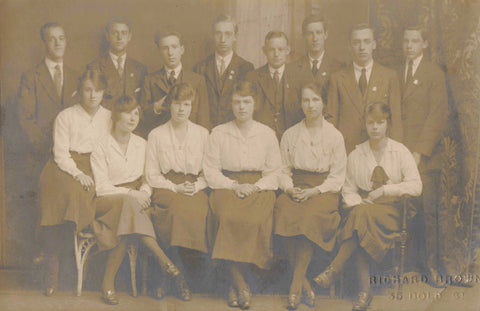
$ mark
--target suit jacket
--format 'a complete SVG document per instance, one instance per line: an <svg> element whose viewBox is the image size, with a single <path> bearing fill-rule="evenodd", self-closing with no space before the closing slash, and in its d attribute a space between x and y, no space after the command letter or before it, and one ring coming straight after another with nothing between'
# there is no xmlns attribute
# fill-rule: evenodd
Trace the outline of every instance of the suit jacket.
<svg viewBox="0 0 480 311"><path fill-rule="evenodd" d="M289 71L293 77L297 91L300 95L301 88L308 83L315 82L322 87L322 98L326 104L327 98L327 93L330 79L332 74L338 71L342 67L340 62L337 61L333 58L325 54L323 58L319 68L315 76L313 75L309 59L307 55L298 59L295 61L288 64Z"/></svg>
<svg viewBox="0 0 480 311"><path fill-rule="evenodd" d="M440 153L441 149L440 140L448 120L448 98L444 72L436 65L427 60L424 55L413 77L409 83L405 85L405 64L398 71L402 87L402 114L404 133L404 142L411 152L417 152L422 154L422 160L419 166L420 170L441 169L441 164Z"/></svg>
<svg viewBox="0 0 480 311"><path fill-rule="evenodd" d="M170 118L170 112L168 107L164 107L164 111L157 115L154 111L154 103L167 95L170 89L170 85L168 81L167 73L164 66L161 69L147 76L145 80L145 84L141 94L141 103L143 111L143 117L140 126L140 132L146 136L154 128L167 122ZM209 110L208 100L204 77L191 71L182 69L177 79L176 83L184 82L190 84L196 91L196 96L193 103L190 118L191 121L210 129Z"/></svg>
<svg viewBox="0 0 480 311"><path fill-rule="evenodd" d="M124 76L124 80L121 79L109 54L107 54L100 57L87 65L87 69L96 69L101 71L107 78L107 88L104 93L104 97L102 104L105 108L110 109L117 98L123 95L129 95L133 97L138 101L140 100L140 93L143 86L145 77L147 74L147 68L146 66L131 58L127 57L125 61Z"/></svg>
<svg viewBox="0 0 480 311"><path fill-rule="evenodd" d="M195 72L202 75L205 77L206 86L210 108L210 122L213 127L226 122L233 120L234 118L231 108L231 93L233 85L236 81L243 80L248 72L254 70L253 64L245 60L234 53L230 63L226 69L223 78L223 82L218 76L214 53L193 67Z"/></svg>
<svg viewBox="0 0 480 311"><path fill-rule="evenodd" d="M78 74L66 65L63 66L63 89L62 96L58 96L53 80L44 61L22 75L20 85L17 96L17 103L19 111L19 120L22 127L25 131L35 151L44 154L50 152L52 146L53 136L53 123L56 116L61 110L74 104L78 99L76 90L78 81Z"/></svg>
<svg viewBox="0 0 480 311"><path fill-rule="evenodd" d="M248 73L245 79L256 83L258 88L258 95L255 102L255 108L254 119L267 125L273 129L276 133L279 140L285 130L302 120L303 114L299 100L299 95L295 86L294 78L291 74L286 66L282 77L281 86L283 94L283 100L279 111L280 115L274 115L277 111L275 100L275 83L271 77L267 64L253 71Z"/></svg>
<svg viewBox="0 0 480 311"><path fill-rule="evenodd" d="M358 83L355 78L353 64L335 73L331 78L328 93L327 115L331 118L327 119L338 128L343 134L345 141L346 149L348 153L354 149L356 145L360 144L368 138L364 122L364 109L367 104L379 101L386 103L390 106L392 117L392 122L389 129L390 137L397 141L402 142L403 132L402 126L400 88L398 77L395 71L385 67L376 62L374 62L368 84L367 92L362 96Z"/></svg>

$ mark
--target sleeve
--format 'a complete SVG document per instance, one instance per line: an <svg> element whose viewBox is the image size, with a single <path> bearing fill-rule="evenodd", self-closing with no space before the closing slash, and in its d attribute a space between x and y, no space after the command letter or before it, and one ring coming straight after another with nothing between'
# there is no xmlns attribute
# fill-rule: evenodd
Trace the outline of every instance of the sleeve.
<svg viewBox="0 0 480 311"><path fill-rule="evenodd" d="M239 80L244 80L248 72L255 70L253 64L249 62L244 62L246 63L242 64L242 70L240 71Z"/></svg>
<svg viewBox="0 0 480 311"><path fill-rule="evenodd" d="M277 190L278 188L279 175L281 172L282 167L282 163L278 141L273 131L266 135L265 136L265 140L263 144L267 150L264 166L264 168L262 171L262 177L254 185L263 190Z"/></svg>
<svg viewBox="0 0 480 311"><path fill-rule="evenodd" d="M279 178L279 186L284 192L288 189L294 187L293 181L291 177L292 175L292 164L290 158L289 152L291 143L290 140L290 132L287 131L283 134L280 145L280 150L282 162L282 169Z"/></svg>
<svg viewBox="0 0 480 311"><path fill-rule="evenodd" d="M90 156L90 162L92 167L92 171L94 176L96 191L96 196L102 196L118 194L123 194L128 193L130 189L125 187L117 187L112 184L109 178L108 169L107 154L105 150L101 144L97 144Z"/></svg>
<svg viewBox="0 0 480 311"><path fill-rule="evenodd" d="M140 103L144 115L150 115L154 113L153 104L152 94L151 93L150 79L149 75L144 78L143 88L142 86L140 97Z"/></svg>
<svg viewBox="0 0 480 311"><path fill-rule="evenodd" d="M147 181L150 186L154 188L167 189L176 192L174 183L164 177L161 171L161 166L159 162L157 140L155 136L155 132L151 132L148 137L147 146L146 156L145 175Z"/></svg>
<svg viewBox="0 0 480 311"><path fill-rule="evenodd" d="M233 185L235 181L225 176L222 172L222 168L220 156L220 151L222 138L222 134L218 131L214 130L209 137L203 161L203 171L207 182L209 187L213 189L232 189Z"/></svg>
<svg viewBox="0 0 480 311"><path fill-rule="evenodd" d="M422 191L422 184L418 169L413 156L407 148L403 146L400 157L400 163L397 165L401 165L402 178L402 182L396 184L384 185L384 192L385 196L398 197L404 195L419 196Z"/></svg>
<svg viewBox="0 0 480 311"><path fill-rule="evenodd" d="M204 189L208 186L207 182L203 173L203 168L204 154L202 154L202 170L199 177L197 179L194 184L195 184L195 193L200 191ZM202 143L204 148L203 149L204 151L208 141L208 131L205 131L205 135L202 135Z"/></svg>
<svg viewBox="0 0 480 311"><path fill-rule="evenodd" d="M361 203L362 199L358 192L358 186L355 181L356 167L355 155L352 152L347 159L347 169L345 183L342 189L342 196L346 206L352 207Z"/></svg>
<svg viewBox="0 0 480 311"><path fill-rule="evenodd" d="M54 142L53 149L54 159L59 168L74 177L84 172L78 169L76 163L72 158L70 154L70 137L72 134L70 128L72 120L69 120L69 116L63 112L62 112L56 117L54 125Z"/></svg>
<svg viewBox="0 0 480 311"><path fill-rule="evenodd" d="M142 184L139 189L140 191L144 191L148 193L150 197L152 194L152 189L148 183L147 182L145 176L142 176Z"/></svg>
<svg viewBox="0 0 480 311"><path fill-rule="evenodd" d="M209 103L206 85L205 79L203 75L202 75L197 86L196 93L196 99L197 103L195 106L197 111L192 114L196 116L196 123L208 129L211 129L210 122L210 118Z"/></svg>
<svg viewBox="0 0 480 311"><path fill-rule="evenodd" d="M330 80L330 81L327 93L327 101L328 105L326 105L326 114L325 118L332 124L336 127L338 127L339 102L340 102L339 98L338 89L338 80L337 75L333 75Z"/></svg>
<svg viewBox="0 0 480 311"><path fill-rule="evenodd" d="M390 137L395 140L399 142L403 142L403 126L401 110L401 103L400 86L397 74L393 70L390 76L390 80L389 87L390 87L389 94L389 106L391 110L391 114L392 122L390 129Z"/></svg>
<svg viewBox="0 0 480 311"><path fill-rule="evenodd" d="M335 140L335 144L333 154L333 163L331 163L329 173L326 179L322 184L317 187L321 193L328 192L339 192L345 182L346 170L347 159L344 140L342 135L340 134L338 139Z"/></svg>
<svg viewBox="0 0 480 311"><path fill-rule="evenodd" d="M423 129L422 129L416 146L414 146L413 150L427 156L431 156L432 151L439 140L448 121L448 98L444 74L440 69L431 73L433 82L429 91L428 89L428 96L427 100L424 104L429 106L429 112L424 123Z"/></svg>

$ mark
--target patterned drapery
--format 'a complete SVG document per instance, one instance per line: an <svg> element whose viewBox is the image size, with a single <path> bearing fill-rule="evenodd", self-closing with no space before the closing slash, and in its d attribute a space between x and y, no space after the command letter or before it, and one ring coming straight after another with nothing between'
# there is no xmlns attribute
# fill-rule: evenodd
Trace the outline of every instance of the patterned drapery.
<svg viewBox="0 0 480 311"><path fill-rule="evenodd" d="M480 103L480 2L476 0L370 0L370 21L377 31L377 44L376 57L378 61L392 67L398 66L401 61L401 40L403 27L410 24L422 25L427 29L429 45L428 52L430 59L440 65L446 72L449 94L450 115L448 128L442 139L443 151L443 160L441 193L442 197L439 209L439 226L446 229L441 234L442 245L439 256L448 274L454 275L464 272L471 260L471 251L478 249L480 237L478 220L480 216L479 206L475 204L475 187L478 182Z"/></svg>

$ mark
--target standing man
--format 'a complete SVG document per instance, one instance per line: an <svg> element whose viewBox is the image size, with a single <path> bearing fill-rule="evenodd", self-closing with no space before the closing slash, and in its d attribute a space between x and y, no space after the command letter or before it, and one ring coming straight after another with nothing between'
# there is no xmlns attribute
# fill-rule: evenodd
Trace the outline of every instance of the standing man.
<svg viewBox="0 0 480 311"><path fill-rule="evenodd" d="M327 24L325 18L321 15L309 15L304 20L302 24L302 33L306 46L307 54L299 59L287 65L297 84L296 86L298 93L302 86L310 82L315 82L322 87L322 99L326 102L327 96L327 92L330 78L333 73L339 70L341 66L339 62L325 52L325 42L328 37Z"/></svg>
<svg viewBox="0 0 480 311"><path fill-rule="evenodd" d="M376 47L374 31L368 24L358 24L353 27L350 33L350 46L353 56L353 63L349 66L332 75L328 91L328 98L327 113L332 117L328 120L335 125L342 133L344 137L347 153L351 152L356 146L367 139L363 118L365 106L369 103L376 102L383 102L389 105L392 117L389 137L401 142L403 134L400 101L400 87L396 72L379 64L373 60L373 52Z"/></svg>
<svg viewBox="0 0 480 311"><path fill-rule="evenodd" d="M39 189L38 181L42 170L50 155L53 144L53 123L56 116L61 110L74 104L76 99L77 73L63 63L64 55L67 43L63 27L54 21L43 25L40 30L40 35L45 47L45 58L37 65L22 75L17 97L17 101L20 124L27 135L30 144L31 150L27 157L28 171L24 176L32 181L34 193L38 193ZM46 288L54 286L48 281L56 278L46 275ZM34 263L40 263L44 258L43 254L37 254ZM34 243L41 249L43 248L38 243ZM46 295L51 295L51 291L47 291ZM37 240L44 241L41 237Z"/></svg>
<svg viewBox="0 0 480 311"><path fill-rule="evenodd" d="M194 100L190 117L191 121L210 129L210 117L208 100L204 77L191 71L184 69L181 60L184 53L184 47L181 41L181 35L177 32L171 31L169 32L157 32L155 36L155 42L159 50L162 61L164 65L161 69L147 76L141 97L141 103L143 110L143 118L140 127L140 131L146 136L154 128L167 122L170 118L170 108L164 105L164 100L172 86L178 83L188 83L196 90L196 96Z"/></svg>
<svg viewBox="0 0 480 311"><path fill-rule="evenodd" d="M267 64L253 71L248 73L246 79L257 84L259 92L256 102L255 120L263 123L274 129L279 139L280 139L284 131L301 120L303 115L301 109L299 98L295 85L294 77L288 71L285 64L290 50L287 35L280 31L270 31L266 36L263 51L267 58Z"/></svg>
<svg viewBox="0 0 480 311"><path fill-rule="evenodd" d="M215 45L215 53L209 56L194 67L194 72L203 75L205 79L210 107L210 122L213 127L226 122L233 120L233 114L231 108L231 92L233 84L237 81L244 79L246 74L254 69L253 64L245 60L236 54L233 50L234 45L237 39L238 27L235 21L228 15L222 14L215 19L212 25L213 37Z"/></svg>
<svg viewBox="0 0 480 311"><path fill-rule="evenodd" d="M427 60L423 52L428 46L426 31L420 27L409 27L404 30L403 39L403 52L405 57L403 65L399 72L402 88L402 114L404 134L404 143L412 153L420 172L423 185L423 193L422 197L426 234L427 267L433 282L437 280L438 270L441 266L441 256L445 246L440 246L444 231L451 231L451 227L446 228L447 223L443 223L439 211L441 196L439 192L441 180L441 138L448 120L448 98L444 72L435 64Z"/></svg>
<svg viewBox="0 0 480 311"><path fill-rule="evenodd" d="M108 44L108 52L91 63L87 65L87 69L96 69L102 72L107 77L107 89L105 90L104 97L102 104L105 108L110 109L117 98L124 95L128 95L133 97L138 100L142 89L145 77L147 74L147 67L135 60L127 56L127 47L132 37L131 26L130 21L125 17L116 17L107 23L105 30L105 37Z"/></svg>

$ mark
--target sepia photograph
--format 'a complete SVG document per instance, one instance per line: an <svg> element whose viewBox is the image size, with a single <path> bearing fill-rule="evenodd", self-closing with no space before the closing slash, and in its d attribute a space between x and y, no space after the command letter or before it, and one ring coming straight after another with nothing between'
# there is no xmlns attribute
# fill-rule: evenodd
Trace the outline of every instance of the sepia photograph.
<svg viewBox="0 0 480 311"><path fill-rule="evenodd" d="M366 311L480 311L480 0L0 0L0 311L102 310L225 311L237 309L259 311L299 310Z"/></svg>

